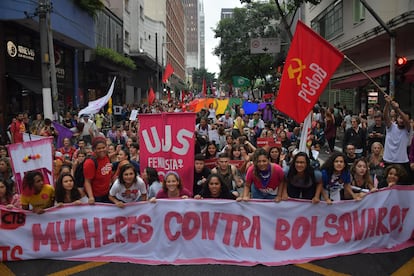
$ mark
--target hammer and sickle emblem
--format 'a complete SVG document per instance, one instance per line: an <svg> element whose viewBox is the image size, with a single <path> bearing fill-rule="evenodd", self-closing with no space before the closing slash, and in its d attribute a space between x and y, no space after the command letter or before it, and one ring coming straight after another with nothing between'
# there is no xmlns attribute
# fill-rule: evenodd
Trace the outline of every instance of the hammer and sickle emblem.
<svg viewBox="0 0 414 276"><path fill-rule="evenodd" d="M306 67L306 65L302 65L302 60L298 58L296 58L290 59L298 65L296 68L294 68L292 67L292 63L289 65L288 70L288 75L290 79L296 78L295 77L296 73L297 74L296 79L297 85L300 85L301 83L302 72Z"/></svg>

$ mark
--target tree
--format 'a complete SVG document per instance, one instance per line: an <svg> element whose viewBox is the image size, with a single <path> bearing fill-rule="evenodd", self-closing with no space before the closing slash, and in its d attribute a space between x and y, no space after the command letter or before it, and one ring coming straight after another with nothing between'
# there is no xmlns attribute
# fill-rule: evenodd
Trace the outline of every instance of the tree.
<svg viewBox="0 0 414 276"><path fill-rule="evenodd" d="M207 86L209 86L213 83L217 81L217 80L215 77L215 73L208 72L205 68L202 68L198 69L194 68L192 72L192 78L193 88L196 89L198 90L196 91L201 91L202 89L202 83L204 78L206 81Z"/></svg>
<svg viewBox="0 0 414 276"><path fill-rule="evenodd" d="M305 3L310 3L314 5L318 5L323 0L289 0L286 2L284 2L284 6L286 11L283 10L278 0L274 1L273 2L275 3L283 25L284 25L285 30L291 42L293 36L290 30L291 24L289 25L286 18L288 14L294 15L297 11L300 6ZM250 3L253 1L251 0L240 0L241 3ZM293 15L292 18L294 17Z"/></svg>
<svg viewBox="0 0 414 276"><path fill-rule="evenodd" d="M220 80L227 82L231 81L232 76L238 75L249 78L250 80L263 79L269 74L274 67L275 56L270 54L260 54L250 55L250 39L260 37L264 38L275 37L280 37L283 35L277 25L278 15L276 11L276 7L272 1L268 3L250 3L241 8L235 8L232 17L223 19L218 23L217 28L213 30L216 38L220 38L220 43L214 50L214 54L221 58L220 73Z"/></svg>

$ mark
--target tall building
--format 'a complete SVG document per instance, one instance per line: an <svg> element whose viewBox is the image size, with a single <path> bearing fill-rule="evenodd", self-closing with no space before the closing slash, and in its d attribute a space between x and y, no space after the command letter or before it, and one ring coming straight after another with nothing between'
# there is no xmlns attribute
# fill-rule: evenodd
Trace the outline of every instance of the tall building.
<svg viewBox="0 0 414 276"><path fill-rule="evenodd" d="M221 19L230 18L233 16L233 10L235 9L231 8L222 8L221 11Z"/></svg>
<svg viewBox="0 0 414 276"><path fill-rule="evenodd" d="M205 44L204 37L204 19L203 2L199 0L182 0L184 7L186 26L186 66L187 74L191 75L193 68L204 68L205 64L205 57L204 53L205 49L204 42Z"/></svg>
<svg viewBox="0 0 414 276"><path fill-rule="evenodd" d="M186 25L186 56L187 60L186 61L187 73L191 73L191 68L199 68L200 66L199 51L200 53L199 26L199 17L198 0L182 0L184 8L185 17Z"/></svg>
<svg viewBox="0 0 414 276"><path fill-rule="evenodd" d="M204 9L204 5L203 1L200 1L199 3L200 9L199 7L200 12L199 17L200 25L199 23L200 42L200 68L205 68L205 20Z"/></svg>

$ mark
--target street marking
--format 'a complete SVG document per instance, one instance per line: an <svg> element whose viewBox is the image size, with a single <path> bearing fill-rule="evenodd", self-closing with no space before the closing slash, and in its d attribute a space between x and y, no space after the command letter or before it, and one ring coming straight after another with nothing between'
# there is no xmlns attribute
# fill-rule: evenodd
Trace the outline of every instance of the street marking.
<svg viewBox="0 0 414 276"><path fill-rule="evenodd" d="M407 262L392 274L390 275L395 276L399 276L414 275L414 258L413 258Z"/></svg>
<svg viewBox="0 0 414 276"><path fill-rule="evenodd" d="M340 273L333 270L322 267L309 263L305 263L301 264L295 264L295 266L317 273L322 275L331 276L349 276L349 274Z"/></svg>
<svg viewBox="0 0 414 276"><path fill-rule="evenodd" d="M87 270L97 267L107 264L107 262L89 262L87 263L86 263L79 265L63 270L50 274L47 275L49 276L66 276L74 274Z"/></svg>
<svg viewBox="0 0 414 276"><path fill-rule="evenodd" d="M1 263L0 264L0 275L5 276L15 276L15 275L5 264Z"/></svg>

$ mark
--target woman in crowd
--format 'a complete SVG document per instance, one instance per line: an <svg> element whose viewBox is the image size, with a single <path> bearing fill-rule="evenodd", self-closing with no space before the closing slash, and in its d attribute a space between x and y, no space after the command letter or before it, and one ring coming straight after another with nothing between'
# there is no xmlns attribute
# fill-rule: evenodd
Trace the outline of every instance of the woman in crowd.
<svg viewBox="0 0 414 276"><path fill-rule="evenodd" d="M324 191L323 192L322 177L320 171L313 169L311 165L310 159L307 154L303 152L299 152L292 158L292 162L286 175L286 188L283 192L283 198L286 199L287 197L294 198L298 198L312 200L313 203L319 203L321 194L326 202L331 205L331 201Z"/></svg>
<svg viewBox="0 0 414 276"><path fill-rule="evenodd" d="M12 187L6 184L6 182L2 179L0 179L0 205L5 206L9 209L12 209L13 207L17 208L21 208L20 199L20 198L19 194L13 192Z"/></svg>
<svg viewBox="0 0 414 276"><path fill-rule="evenodd" d="M251 197L255 199L274 199L277 201L281 201L281 192L283 191L284 179L284 174L282 168L278 165L270 162L267 152L263 148L259 148L254 152L253 157L253 166L250 166L247 171L246 178L245 187L242 196L238 198L238 202L242 200L246 201L250 199L250 191L251 193Z"/></svg>
<svg viewBox="0 0 414 276"><path fill-rule="evenodd" d="M57 206L63 206L63 204L70 203L75 203L80 204L81 202L81 198L85 196L83 190L79 189L76 184L74 178L71 174L66 172L61 174L60 175L56 182L55 201Z"/></svg>
<svg viewBox="0 0 414 276"><path fill-rule="evenodd" d="M369 156L368 157L368 164L372 180L373 180L374 186L378 185L378 183L382 182L384 173L384 168L385 166L383 158L383 145L379 142L374 142L371 146L371 152Z"/></svg>
<svg viewBox="0 0 414 276"><path fill-rule="evenodd" d="M240 147L240 145L233 145L232 150L230 152L230 160L242 160L241 152Z"/></svg>
<svg viewBox="0 0 414 276"><path fill-rule="evenodd" d="M142 177L149 187L148 190L148 198L150 199L154 197L156 197L157 193L162 189L162 185L160 182L158 173L156 169L151 167L147 167L143 172Z"/></svg>
<svg viewBox="0 0 414 276"><path fill-rule="evenodd" d="M316 121L315 127L313 130L314 137L313 144L313 145L318 144L321 146L324 146L326 142L325 133L323 128L322 127L320 122L318 121Z"/></svg>
<svg viewBox="0 0 414 276"><path fill-rule="evenodd" d="M108 146L108 155L110 159L111 163L114 163L118 161L118 158L116 149L116 145L115 144L111 144L109 145Z"/></svg>
<svg viewBox="0 0 414 276"><path fill-rule="evenodd" d="M345 161L346 158L344 154L340 152L333 152L325 163L321 167L323 187L328 196L331 201L340 201L342 197L341 192L344 188L350 196L354 199L359 200L360 198L357 194L353 193L351 186L351 177L347 165Z"/></svg>
<svg viewBox="0 0 414 276"><path fill-rule="evenodd" d="M353 193L358 195L361 198L369 192L372 192L376 190L373 184L369 170L368 163L365 158L360 158L355 160L351 168L351 186ZM352 199L352 197L346 190L343 197L346 199Z"/></svg>
<svg viewBox="0 0 414 276"><path fill-rule="evenodd" d="M209 104L208 114L208 118L210 122L210 123L214 124L216 121L216 111L214 107L214 104L212 103Z"/></svg>
<svg viewBox="0 0 414 276"><path fill-rule="evenodd" d="M150 202L156 202L156 199L176 198L180 198L185 199L191 197L192 197L192 195L190 191L183 187L182 181L180 177L176 172L170 171L165 174L165 175L161 190L157 193L156 198L152 198L151 197Z"/></svg>
<svg viewBox="0 0 414 276"><path fill-rule="evenodd" d="M285 130L281 130L278 135L278 136L277 140L281 142L283 148L284 146L286 149L290 147L291 146L291 142L288 136L287 137L287 132Z"/></svg>
<svg viewBox="0 0 414 276"><path fill-rule="evenodd" d="M382 181L378 184L378 189L390 187L401 184L401 181L406 178L407 174L405 168L400 165L396 164L392 164L388 166L387 166L384 172L384 177Z"/></svg>
<svg viewBox="0 0 414 276"><path fill-rule="evenodd" d="M328 143L329 151L328 149L327 153L331 153L334 152L336 133L335 118L333 114L334 111L333 108L329 108L326 110L325 119L325 136Z"/></svg>
<svg viewBox="0 0 414 276"><path fill-rule="evenodd" d="M34 213L41 214L45 212L44 209L54 206L55 190L51 185L44 183L44 181L42 173L38 171L30 171L26 173L23 179L23 191L21 197L21 201L22 209L29 210L29 206L32 206L32 210Z"/></svg>
<svg viewBox="0 0 414 276"><path fill-rule="evenodd" d="M8 157L0 157L0 178L12 189L10 190L14 192L15 188L15 184L11 166L10 163L10 161Z"/></svg>
<svg viewBox="0 0 414 276"><path fill-rule="evenodd" d="M214 141L211 141L207 142L207 145L205 154L206 160L211 159L217 158L218 156L218 149Z"/></svg>
<svg viewBox="0 0 414 276"><path fill-rule="evenodd" d="M110 201L111 201L119 207L124 209L125 203L140 201L147 201L147 191L145 183L137 174L136 170L132 164L126 164L121 166L118 179L114 182L111 188L108 196Z"/></svg>
<svg viewBox="0 0 414 276"><path fill-rule="evenodd" d="M200 193L193 198L198 199L209 198L222 199L235 199L234 195L229 191L227 187L223 182L221 178L218 174L211 174L207 179L207 180L203 185L203 187Z"/></svg>
<svg viewBox="0 0 414 276"><path fill-rule="evenodd" d="M285 158L286 154L282 154L282 150L280 146L271 146L269 149L269 159L271 163L274 163L279 165L283 168L285 168L287 165Z"/></svg>

